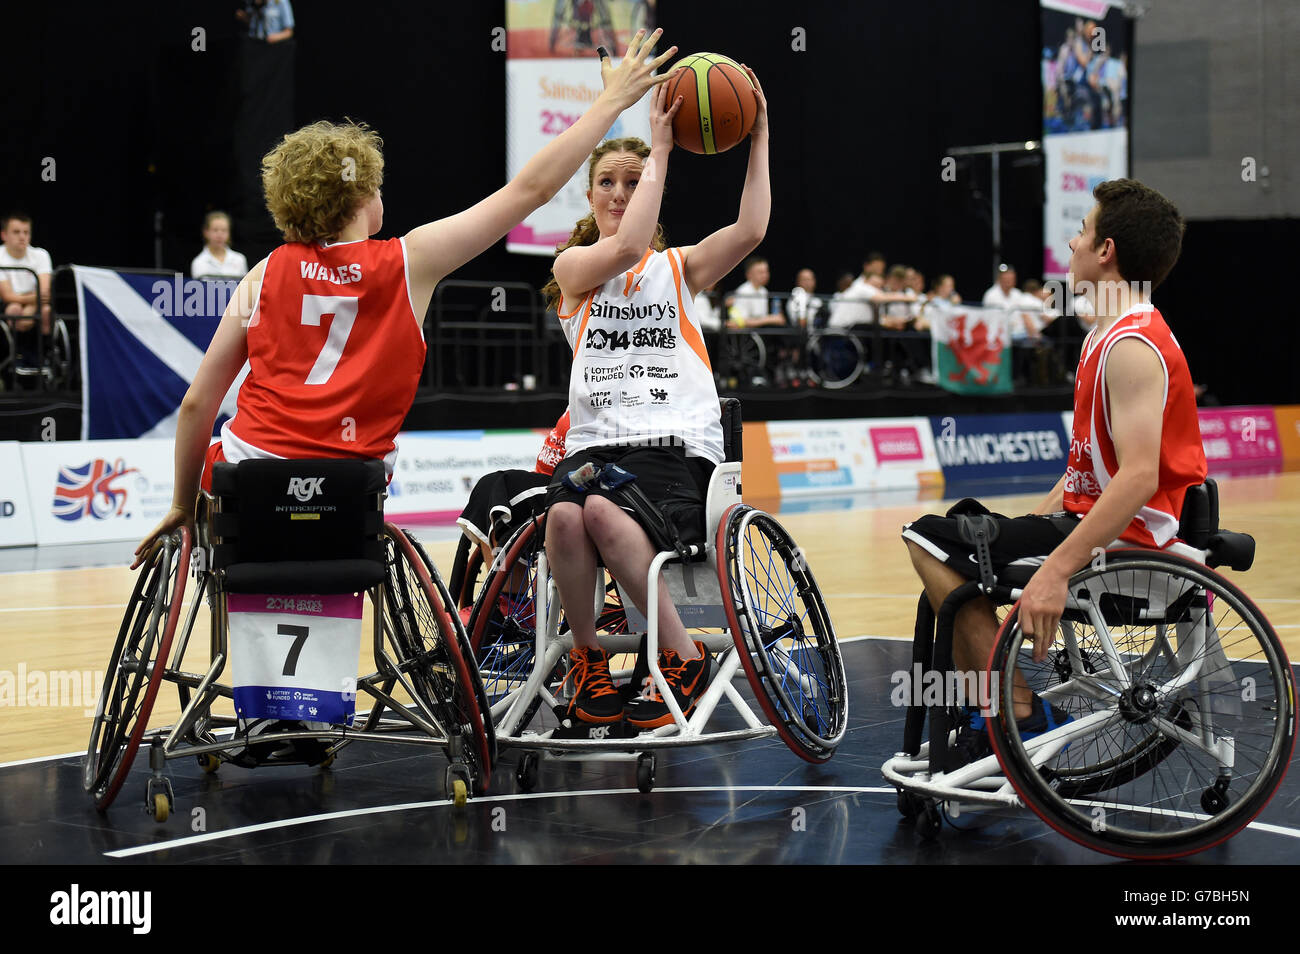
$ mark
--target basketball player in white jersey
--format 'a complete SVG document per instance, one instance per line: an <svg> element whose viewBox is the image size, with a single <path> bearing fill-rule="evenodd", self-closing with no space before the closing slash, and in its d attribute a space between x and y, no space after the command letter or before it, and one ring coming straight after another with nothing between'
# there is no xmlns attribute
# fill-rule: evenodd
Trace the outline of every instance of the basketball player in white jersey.
<svg viewBox="0 0 1300 954"><path fill-rule="evenodd" d="M559 251L546 295L557 310L574 354L569 393L571 420L565 460L556 468L547 520L547 552L574 640L571 656L575 689L570 711L584 722L609 723L624 720L639 729L667 725L673 718L652 680L626 707L610 678L607 652L598 646L593 620L596 551L642 612L646 604L646 574L656 549L640 525L614 501L618 493L595 486L582 493L563 480L587 462L602 468L613 462L635 476L638 488L659 505L686 543L703 540L703 505L709 474L723 456L717 392L693 301L696 294L730 273L764 238L770 211L766 103L756 77L747 69L758 103L743 194L736 221L693 246L666 249L658 219L672 140L672 119L682 99L670 103L660 86L651 110L652 145L631 138L606 142L591 155L588 196L591 209ZM661 581L659 597L660 667L684 714L690 713L708 681L709 655L686 632Z"/></svg>

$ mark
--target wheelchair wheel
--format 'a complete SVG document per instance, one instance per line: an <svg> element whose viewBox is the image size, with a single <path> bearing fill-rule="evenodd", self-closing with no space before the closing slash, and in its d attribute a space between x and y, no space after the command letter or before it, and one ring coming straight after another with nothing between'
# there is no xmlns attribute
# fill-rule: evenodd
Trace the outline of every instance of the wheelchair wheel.
<svg viewBox="0 0 1300 954"><path fill-rule="evenodd" d="M148 564L140 569L108 666L93 722L83 773L83 787L93 798L97 809L104 812L112 804L129 773L147 725L162 680L182 605L192 542L189 528L181 527L158 548Z"/></svg>
<svg viewBox="0 0 1300 954"><path fill-rule="evenodd" d="M1023 801L1050 826L1089 848L1120 857L1150 859L1179 857L1217 845L1244 828L1264 807L1281 782L1292 752L1296 722L1294 678L1282 647L1268 621L1235 586L1212 570L1169 554L1137 550L1107 552L1104 565L1083 570L1070 580L1070 598L1062 626L1044 664L1032 662L1032 643L1018 626L1018 606L1004 620L989 665L998 680L999 713L988 724L999 762ZM1093 731L1075 736L1061 752L1033 756L1019 736L1013 706L1016 678L1079 722L1087 719Z"/></svg>
<svg viewBox="0 0 1300 954"><path fill-rule="evenodd" d="M766 347L761 335L753 332L734 332L723 335L725 366L733 375L742 376L746 381L755 376L762 376L765 372L767 358Z"/></svg>
<svg viewBox="0 0 1300 954"><path fill-rule="evenodd" d="M732 505L720 523L716 542L718 573L728 623L748 677L765 714L794 753L813 763L829 760L844 735L847 719L846 676L829 616L805 558L783 527L767 514L742 504Z"/></svg>
<svg viewBox="0 0 1300 954"><path fill-rule="evenodd" d="M834 332L827 332L814 336L809 343L809 359L812 371L821 385L829 389L841 389L852 385L861 375L865 366L865 355L862 343L856 335Z"/></svg>
<svg viewBox="0 0 1300 954"><path fill-rule="evenodd" d="M483 717L483 724L488 743L490 764L494 765L497 757L497 748L495 732L489 712L489 706L482 682L472 664L474 656L466 631L449 590L434 564L420 542L408 531L403 531L419 558L438 592L443 606L450 608L448 616L453 628L460 654L470 672L470 679L479 711Z"/></svg>
<svg viewBox="0 0 1300 954"><path fill-rule="evenodd" d="M535 657L537 558L544 541L545 515L520 527L505 545L502 556L489 572L471 614L468 628L470 645L490 704L496 704L510 692L522 686L532 671Z"/></svg>
<svg viewBox="0 0 1300 954"><path fill-rule="evenodd" d="M441 594L420 554L406 533L388 524L386 530L388 572L385 588L385 625L389 626L396 642L412 663L412 682L447 734L448 758L455 759L458 754L471 762L477 792L488 790L492 762L486 719L480 708L476 673L469 668L457 637L457 627L448 608L450 602Z"/></svg>

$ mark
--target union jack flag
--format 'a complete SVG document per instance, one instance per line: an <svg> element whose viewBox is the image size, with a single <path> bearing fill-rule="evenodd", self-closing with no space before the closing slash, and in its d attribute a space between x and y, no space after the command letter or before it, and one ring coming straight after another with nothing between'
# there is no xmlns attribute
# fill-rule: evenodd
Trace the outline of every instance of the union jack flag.
<svg viewBox="0 0 1300 954"><path fill-rule="evenodd" d="M135 468L127 468L123 459L119 458L111 464L105 460L97 458L79 467L60 467L53 498L52 514L62 520L74 521L88 515L96 519L101 519L122 514L126 504L128 492L125 488L113 487L113 481L139 471Z"/></svg>

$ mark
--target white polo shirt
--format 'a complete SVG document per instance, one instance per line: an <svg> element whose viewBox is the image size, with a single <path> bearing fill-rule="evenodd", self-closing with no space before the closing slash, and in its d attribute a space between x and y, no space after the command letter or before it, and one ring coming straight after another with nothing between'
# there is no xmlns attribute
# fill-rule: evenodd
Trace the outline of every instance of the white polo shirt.
<svg viewBox="0 0 1300 954"><path fill-rule="evenodd" d="M14 258L3 245L0 245L0 265L26 267L40 275L52 273L52 263L48 252L40 247L29 246L22 258ZM20 295L28 294L37 290L37 280L31 274L21 271L0 270L0 280L7 280L13 292Z"/></svg>
<svg viewBox="0 0 1300 954"><path fill-rule="evenodd" d="M200 254L193 259L190 272L192 277L214 277L242 279L248 273L248 266L244 255L232 249L227 249L224 261L217 259L205 245Z"/></svg>

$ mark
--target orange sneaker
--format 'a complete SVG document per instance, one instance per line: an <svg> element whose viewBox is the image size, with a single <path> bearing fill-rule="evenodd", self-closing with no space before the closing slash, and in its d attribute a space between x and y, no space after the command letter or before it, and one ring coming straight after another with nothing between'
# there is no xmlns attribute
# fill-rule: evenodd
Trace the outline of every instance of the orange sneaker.
<svg viewBox="0 0 1300 954"><path fill-rule="evenodd" d="M701 653L700 659L684 660L673 650L665 650L660 653L659 666L684 716L689 716L711 679L712 658L699 641L694 644ZM625 709L626 721L639 728L655 728L672 724L673 716L652 678L647 677L642 693L632 700Z"/></svg>
<svg viewBox="0 0 1300 954"><path fill-rule="evenodd" d="M602 648L573 648L569 654L571 666L567 679L573 679L573 695L568 711L582 721L590 723L610 723L622 721L623 715L622 696L612 680L609 669L609 652Z"/></svg>

